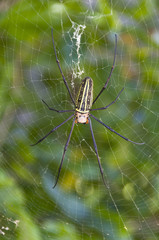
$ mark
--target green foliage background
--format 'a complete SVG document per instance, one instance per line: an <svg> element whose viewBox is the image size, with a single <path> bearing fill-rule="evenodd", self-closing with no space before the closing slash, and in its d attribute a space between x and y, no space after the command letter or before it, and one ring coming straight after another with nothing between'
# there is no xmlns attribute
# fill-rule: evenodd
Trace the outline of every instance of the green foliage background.
<svg viewBox="0 0 159 240"><path fill-rule="evenodd" d="M159 63L158 59L159 29L159 21L157 17L159 13L159 5L157 1L142 0L134 1L121 0L117 1L94 1L95 5L92 9L83 1L43 1L33 0L9 1L0 1L0 77L0 107L1 111L0 138L0 212L1 216L0 229L0 239L39 240L58 239L62 240L71 239L123 239L144 239L148 240L159 239L158 220L159 208L158 199L159 185L158 146L159 140L158 129L159 98L158 73ZM102 95L96 106L104 106L106 96L109 103L125 85L126 91L121 97L122 101L111 109L116 114L105 118L105 112L96 115L106 122L119 132L135 141L144 141L145 145L141 147L129 144L123 140L118 140L110 133L106 139L104 130L92 120L97 143L104 170L111 185L111 190L120 215L115 207L108 191L104 190L95 155L89 151L87 156L87 146L83 145L83 154L79 147L79 138L86 138L86 142L93 147L88 127L78 127L73 135L66 158L70 162L64 164L58 187L52 190L53 181L62 155L62 150L70 130L70 124L66 124L55 136L56 141L51 142L51 138L34 148L29 145L35 142L53 127L66 118L67 114L62 116L48 111L42 103L41 99L47 97L48 103L59 109L69 109L71 105L69 98L57 67L51 41L51 27L54 27L55 40L63 70L68 80L71 75L71 60L68 56L70 48L67 32L71 29L70 36L73 30L69 16L75 24L86 24L82 40L85 44L81 45L82 50L81 65L85 72L94 79L94 94L98 93L104 83L106 70L108 72L112 63L114 48L114 33L118 33L118 44L117 65L111 81L109 91ZM91 158L89 168L84 157ZM82 171L77 159L82 159ZM75 82L75 89L79 86L78 78ZM88 48L93 51L92 58L89 54ZM107 55L107 62L105 57L101 61L101 56ZM129 162L133 162L134 168L130 167ZM43 90L48 89L47 96ZM2 227L9 227L8 231ZM135 70L130 66L136 66ZM106 39L102 37L105 33ZM51 95L54 101L51 102Z"/></svg>

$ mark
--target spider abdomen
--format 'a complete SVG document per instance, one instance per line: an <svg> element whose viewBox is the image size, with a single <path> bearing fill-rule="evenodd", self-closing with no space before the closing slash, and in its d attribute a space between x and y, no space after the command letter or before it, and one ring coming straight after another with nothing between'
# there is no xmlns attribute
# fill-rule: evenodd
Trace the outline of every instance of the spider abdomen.
<svg viewBox="0 0 159 240"><path fill-rule="evenodd" d="M80 86L76 101L76 111L83 113L89 112L90 108L92 107L93 97L93 80L89 77L87 77L83 79Z"/></svg>
<svg viewBox="0 0 159 240"><path fill-rule="evenodd" d="M93 80L89 77L87 77L83 79L80 86L76 101L76 122L83 123L88 123L88 115L89 111L92 106L93 98Z"/></svg>

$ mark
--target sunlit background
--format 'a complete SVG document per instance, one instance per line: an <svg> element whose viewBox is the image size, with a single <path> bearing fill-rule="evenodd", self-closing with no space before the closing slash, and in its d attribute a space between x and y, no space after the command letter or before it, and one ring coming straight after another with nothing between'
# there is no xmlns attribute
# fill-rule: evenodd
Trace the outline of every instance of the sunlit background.
<svg viewBox="0 0 159 240"><path fill-rule="evenodd" d="M109 240L159 240L159 133L159 87L158 83L159 55L159 2L154 0L116 0L57 1L31 0L11 1L0 1L0 108L1 112L0 139L0 239L37 240L65 239L90 240L104 239ZM57 65L51 37L51 28L54 29L55 44L62 69L74 99L76 99L81 80L87 76L91 77L94 82L94 99L106 82L113 63L115 42L115 33L118 37L116 63L108 87L102 94L93 107L97 108L106 106L114 100L124 86L124 90L117 102L105 110L93 112L95 116L119 133L135 142L144 142L144 145L138 145L128 142L106 129L92 118L92 124L100 158L108 188L104 186L100 172L91 136L89 125L76 124L67 150L58 184L54 190L53 188L65 145L71 128L72 120L63 125L42 142L35 146L29 146L35 143L52 129L69 117L72 113L59 113L49 110L41 100L45 100L50 107L60 110L73 109L73 105L70 98Z"/></svg>

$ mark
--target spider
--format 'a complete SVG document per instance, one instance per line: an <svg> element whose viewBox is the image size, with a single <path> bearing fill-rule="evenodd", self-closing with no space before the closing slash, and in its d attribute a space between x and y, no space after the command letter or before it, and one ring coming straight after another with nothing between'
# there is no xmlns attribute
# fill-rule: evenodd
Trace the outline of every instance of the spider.
<svg viewBox="0 0 159 240"><path fill-rule="evenodd" d="M113 64L110 71L109 75L105 83L105 84L99 93L93 101L93 80L89 77L85 77L82 81L77 96L76 101L74 101L67 82L62 71L59 60L57 56L54 39L53 32L53 27L51 30L52 37L52 41L55 55L57 64L63 79L65 85L69 94L71 99L74 106L74 109L70 110L57 110L53 108L49 107L49 105L43 100L42 100L44 104L48 107L49 110L54 111L60 113L70 112L74 112L71 116L54 128L43 137L34 144L30 146L34 146L41 142L60 127L72 118L73 118L73 121L71 129L66 143L64 149L61 162L60 163L56 180L55 185L54 183L53 188L55 188L58 182L64 159L67 148L69 144L74 127L75 124L78 123L85 124L89 124L93 142L95 151L98 161L98 163L103 182L106 187L107 187L102 168L95 139L94 136L92 125L90 117L94 118L95 120L101 124L106 128L119 136L129 142L140 145L145 144L143 143L139 143L132 141L118 133L110 127L98 119L93 115L90 112L98 110L104 110L106 109L116 102L122 92L123 92L124 88L120 91L115 100L111 102L111 103L104 107L93 109L91 108L92 106L97 100L102 93L106 88L110 79L111 76L114 69L116 56L117 44L117 36L115 33L115 46Z"/></svg>

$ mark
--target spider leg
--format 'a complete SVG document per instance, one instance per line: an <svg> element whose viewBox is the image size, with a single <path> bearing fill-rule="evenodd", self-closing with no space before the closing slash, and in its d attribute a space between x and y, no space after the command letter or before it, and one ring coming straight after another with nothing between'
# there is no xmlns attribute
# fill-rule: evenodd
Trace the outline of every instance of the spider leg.
<svg viewBox="0 0 159 240"><path fill-rule="evenodd" d="M69 144L70 140L73 130L75 123L75 117L72 124L71 130L68 137L67 141L65 145L63 154L61 162L59 167L57 176L56 181L53 187L54 188L55 188L58 182L58 181L62 167L63 162L65 155L65 154L67 150L67 148Z"/></svg>
<svg viewBox="0 0 159 240"><path fill-rule="evenodd" d="M118 133L110 127L109 126L105 124L94 116L95 115L90 114L90 116L91 116L97 121L108 129L112 132L113 132L119 136L127 141L131 142L138 145L142 145L145 143L139 143L132 141L129 139L125 137Z"/></svg>
<svg viewBox="0 0 159 240"><path fill-rule="evenodd" d="M108 105L104 107L95 109L90 109L90 111L102 110L106 109L110 106L115 103L124 89L124 87L119 93L114 101L113 101Z"/></svg>
<svg viewBox="0 0 159 240"><path fill-rule="evenodd" d="M74 112L73 108L72 110L57 110L50 107L48 105L44 100L42 100L44 104L48 107L48 109L59 113L70 112Z"/></svg>
<svg viewBox="0 0 159 240"><path fill-rule="evenodd" d="M107 86L111 76L114 69L116 56L117 42L117 36L115 33L115 45L114 56L113 65L112 65L110 73L106 82L104 86L101 90L99 94L97 96L93 102L93 105L95 103L99 96L100 96Z"/></svg>
<svg viewBox="0 0 159 240"><path fill-rule="evenodd" d="M48 136L53 132L55 131L61 126L69 120L74 116L74 114L72 115L63 122L57 126L48 133L42 138L36 142L37 143L30 145L33 146L34 146L41 142Z"/></svg>
<svg viewBox="0 0 159 240"><path fill-rule="evenodd" d="M107 189L108 187L106 181L104 177L104 175L100 160L98 153L98 151L96 143L94 136L94 135L92 127L91 119L89 117L89 123L92 137L95 151L98 161L100 172L101 173L103 182Z"/></svg>
<svg viewBox="0 0 159 240"><path fill-rule="evenodd" d="M59 60L58 59L55 46L53 34L53 28L51 28L52 37L52 41L55 55L57 64L63 79L65 85L69 93L71 99L74 105L75 105L75 102L73 98L69 88L66 80L62 71Z"/></svg>

